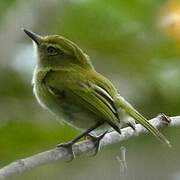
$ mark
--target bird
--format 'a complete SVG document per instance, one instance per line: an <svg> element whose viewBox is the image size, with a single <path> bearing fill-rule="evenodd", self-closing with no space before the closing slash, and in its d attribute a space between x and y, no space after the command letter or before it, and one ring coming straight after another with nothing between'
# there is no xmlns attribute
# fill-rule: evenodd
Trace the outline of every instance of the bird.
<svg viewBox="0 0 180 180"><path fill-rule="evenodd" d="M147 119L141 114L127 101L121 96L119 92L111 82L111 81L96 71L89 56L76 44L63 36L57 35L51 35L41 36L27 29L23 29L25 33L29 36L34 43L36 49L37 61L32 80L34 94L39 104L44 108L56 116L69 125L82 131L82 133L69 142L63 143L57 145L58 148L65 148L72 154L72 160L75 156L71 147L83 137L90 137L94 143L95 154L98 152L101 140L110 129L112 129L121 134L121 127L129 126L135 130L135 123L139 123L158 139L162 142L169 146L171 146L169 141L167 139L159 130L149 123ZM129 117L135 121L130 121L128 117Z"/></svg>

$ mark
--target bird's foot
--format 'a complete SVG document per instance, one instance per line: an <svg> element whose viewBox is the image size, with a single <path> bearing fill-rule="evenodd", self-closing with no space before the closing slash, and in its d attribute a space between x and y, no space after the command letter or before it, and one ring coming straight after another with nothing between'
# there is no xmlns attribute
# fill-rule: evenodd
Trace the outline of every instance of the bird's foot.
<svg viewBox="0 0 180 180"><path fill-rule="evenodd" d="M127 125L131 127L135 132L136 130L136 126L135 128L136 123L134 122L128 121Z"/></svg>
<svg viewBox="0 0 180 180"><path fill-rule="evenodd" d="M134 132L135 136L139 136L139 134L136 129L136 125L135 121L128 121L127 124Z"/></svg>
<svg viewBox="0 0 180 180"><path fill-rule="evenodd" d="M162 124L169 125L171 122L171 118L163 113L160 113L159 116L160 120L164 123Z"/></svg>
<svg viewBox="0 0 180 180"><path fill-rule="evenodd" d="M60 148L65 148L67 150L68 154L72 155L71 156L69 160L68 161L68 162L73 160L75 157L75 155L73 151L72 147L74 143L70 141L70 142L59 144L55 147Z"/></svg>
<svg viewBox="0 0 180 180"><path fill-rule="evenodd" d="M99 153L100 147L100 142L102 138L103 140L103 138L106 134L108 131L105 131L105 132L98 136L93 136L95 135L88 134L88 138L89 136L90 138L94 144L94 153L90 156L94 156L97 155L98 151Z"/></svg>

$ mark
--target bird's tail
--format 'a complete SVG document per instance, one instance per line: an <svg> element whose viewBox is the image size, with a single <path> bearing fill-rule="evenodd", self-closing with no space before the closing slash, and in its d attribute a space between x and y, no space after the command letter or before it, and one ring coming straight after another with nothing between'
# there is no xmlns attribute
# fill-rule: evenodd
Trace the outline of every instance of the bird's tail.
<svg viewBox="0 0 180 180"><path fill-rule="evenodd" d="M125 110L125 112L135 119L135 120L148 130L150 132L162 142L169 146L170 148L171 146L171 145L169 141L167 139L159 130L149 123L147 119L140 114L136 109L131 106L132 105L128 103L123 97L119 96L118 95L117 101L115 103L117 107L117 108L121 108Z"/></svg>

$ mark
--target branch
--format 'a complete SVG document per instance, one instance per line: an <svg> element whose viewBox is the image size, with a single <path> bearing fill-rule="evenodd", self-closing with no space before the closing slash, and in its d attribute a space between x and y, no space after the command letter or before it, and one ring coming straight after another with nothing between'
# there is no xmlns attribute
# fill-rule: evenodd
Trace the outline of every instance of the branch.
<svg viewBox="0 0 180 180"><path fill-rule="evenodd" d="M22 173L22 172L39 166L45 164L47 164L54 161L61 160L67 160L71 158L71 154L69 154L67 150L63 148L55 148L31 156L26 158L15 161L4 167L0 169L0 179L5 179L5 178L13 175L18 173ZM136 127L136 131L132 130L132 128L128 127L122 129L122 134L120 135L116 132L112 132L105 135L105 136L101 141L101 147L103 147L112 144L118 143L137 136L137 134L140 135L148 132L147 131L147 130L139 124L137 124ZM82 141L78 143L76 143L73 147L73 151L77 157L78 156L81 155L90 151L93 150L94 145L92 141L88 140L84 141ZM162 120L163 119L159 116L149 121L152 125L156 127L156 128L167 127L167 122ZM170 117L171 121L168 127L179 126L180 124L180 116L175 116L177 117Z"/></svg>

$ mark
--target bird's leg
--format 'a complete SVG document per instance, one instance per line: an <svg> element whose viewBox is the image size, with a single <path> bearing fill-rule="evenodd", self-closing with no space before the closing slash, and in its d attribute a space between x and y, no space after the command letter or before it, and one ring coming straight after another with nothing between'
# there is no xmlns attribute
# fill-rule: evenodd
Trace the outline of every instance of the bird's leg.
<svg viewBox="0 0 180 180"><path fill-rule="evenodd" d="M69 153L70 154L72 155L71 158L72 161L75 157L75 155L72 149L72 146L79 140L84 136L85 136L95 129L102 125L104 122L100 122L100 121L98 122L87 130L75 138L73 140L66 143L58 144L57 146L58 148L62 147L67 149Z"/></svg>
<svg viewBox="0 0 180 180"><path fill-rule="evenodd" d="M94 143L95 151L92 156L94 156L99 152L100 148L100 143L101 139L105 136L108 131L105 131L105 132L98 136L93 136L95 135L88 134L87 137L91 137L90 138L93 142Z"/></svg>

